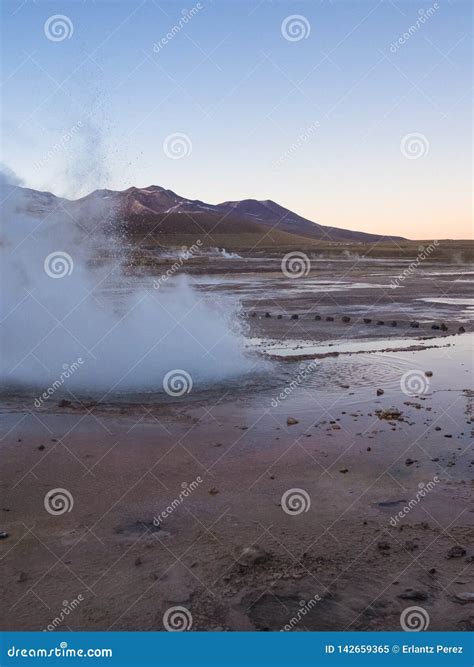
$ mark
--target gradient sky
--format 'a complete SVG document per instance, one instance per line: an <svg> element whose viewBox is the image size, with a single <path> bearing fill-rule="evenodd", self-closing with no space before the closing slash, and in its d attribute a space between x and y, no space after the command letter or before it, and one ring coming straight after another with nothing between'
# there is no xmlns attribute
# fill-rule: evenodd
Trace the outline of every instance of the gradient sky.
<svg viewBox="0 0 474 667"><path fill-rule="evenodd" d="M75 198L101 186L114 189L159 184L188 197L213 202L246 198L271 199L321 224L422 239L471 238L472 128L471 3L454 0L424 1L245 1L213 0L168 2L161 0L82 1L2 0L2 160L28 186ZM46 38L44 22L55 14L66 15L73 25L73 34L60 42ZM293 14L303 15L311 28L307 37L294 42L284 38L281 30L282 20ZM162 148L167 137L176 133L186 133L192 145L191 154L172 160ZM153 48L192 8L200 6L195 15L156 53ZM421 133L418 159L409 159L403 154L404 136ZM430 7L435 10L397 49L393 46Z"/></svg>

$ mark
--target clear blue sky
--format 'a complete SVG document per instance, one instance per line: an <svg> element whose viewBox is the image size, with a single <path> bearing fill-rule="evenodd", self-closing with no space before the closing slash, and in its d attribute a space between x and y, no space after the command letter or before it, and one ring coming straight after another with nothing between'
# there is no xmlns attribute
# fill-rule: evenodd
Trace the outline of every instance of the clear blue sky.
<svg viewBox="0 0 474 667"><path fill-rule="evenodd" d="M470 237L471 129L471 3L454 0L428 1L244 1L88 1L2 0L2 159L28 186L76 197L101 186L115 189L160 184L186 196L214 202L251 197L274 200L322 224L421 238ZM45 21L58 13L68 17L71 36L56 42L45 35ZM180 159L170 159L162 147L167 138L176 133L186 134L185 151L193 150ZM282 36L282 21L294 13L303 16L303 39L292 41ZM415 159L409 159L402 149L404 137L414 134ZM159 43L175 25L174 36L165 44ZM179 20L194 7L194 14L186 24Z"/></svg>

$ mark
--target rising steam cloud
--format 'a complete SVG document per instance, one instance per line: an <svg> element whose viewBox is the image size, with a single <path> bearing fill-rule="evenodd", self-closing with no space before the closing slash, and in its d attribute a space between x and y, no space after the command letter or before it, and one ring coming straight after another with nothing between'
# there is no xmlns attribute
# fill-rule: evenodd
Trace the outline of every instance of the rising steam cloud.
<svg viewBox="0 0 474 667"><path fill-rule="evenodd" d="M243 338L237 327L234 309L228 304L213 305L191 288L184 276L170 281L162 290L153 289L153 277L138 289L122 271L119 251L110 253L111 237L107 232L107 225L91 234L75 224L65 213L44 220L35 208L25 213L19 201L25 190L6 184L2 177L2 233L1 237L2 281L1 317L3 322L1 338L2 360L0 370L3 382L49 387L65 369L81 359L74 373L68 377L66 388L108 392L124 390L163 390L163 379L172 369L182 369L191 376L195 387L204 382L217 381L249 371L251 364L243 352ZM108 260L103 260L104 249L108 250Z"/></svg>

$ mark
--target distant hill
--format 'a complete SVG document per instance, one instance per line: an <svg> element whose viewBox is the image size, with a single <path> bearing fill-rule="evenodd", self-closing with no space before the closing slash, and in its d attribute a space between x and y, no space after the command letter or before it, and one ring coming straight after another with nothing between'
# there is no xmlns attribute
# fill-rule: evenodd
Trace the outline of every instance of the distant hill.
<svg viewBox="0 0 474 667"><path fill-rule="evenodd" d="M131 187L123 191L97 190L80 199L72 200L57 197L50 193L8 185L1 188L11 190L5 196L10 199L13 195L17 209L27 214L56 221L63 216L65 222L75 221L90 231L99 224L115 225L132 238L147 238L147 242L168 245L174 239L179 243L179 237L201 239L203 245L217 246L225 244L225 239L246 239L249 244L264 245L290 245L315 241L372 243L385 239L403 240L399 237L389 237L324 226L309 220L270 200L256 200L228 201L215 205L179 196L175 192L156 185L143 188Z"/></svg>

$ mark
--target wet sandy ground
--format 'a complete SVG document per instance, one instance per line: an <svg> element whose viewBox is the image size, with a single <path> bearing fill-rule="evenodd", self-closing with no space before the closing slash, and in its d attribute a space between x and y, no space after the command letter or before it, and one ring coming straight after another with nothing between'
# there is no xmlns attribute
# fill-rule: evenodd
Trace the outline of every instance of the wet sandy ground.
<svg viewBox="0 0 474 667"><path fill-rule="evenodd" d="M0 529L8 534L0 540L2 567L0 626L6 629L44 629L72 600L83 598L71 613L61 615L60 629L162 630L164 612L175 605L187 608L196 630L279 630L290 624L296 631L331 629L400 629L400 615L407 607L419 606L429 615L431 630L473 630L473 561L472 336L451 334L466 315L459 304L452 308L449 332L429 328L439 313L432 309L426 316L424 332L410 330L410 336L434 336L422 350L367 351L358 340L407 336L403 327L373 326L365 337L350 323L328 321L324 336L315 335L297 320L297 334L290 314L305 312L301 301L288 308L279 296L278 306L289 318L264 317L271 304L258 302L257 317L245 316L256 361L255 374L223 386L197 388L178 400L158 394L112 397L105 405L88 396L59 408L59 399L36 411L32 406L34 394L13 392L2 400ZM45 494L56 487L69 490L74 503L71 511L54 517L44 509ZM312 341L330 341L340 356L298 359ZM295 488L303 499L302 512L290 514L283 494ZM292 360L272 359L262 351L281 341L292 354ZM353 290L345 307L338 302L337 315L354 314L353 294L362 295L363 289ZM341 354L348 339L362 349L360 354ZM416 392L409 396L406 377L416 378ZM395 312L388 300L380 306Z"/></svg>

